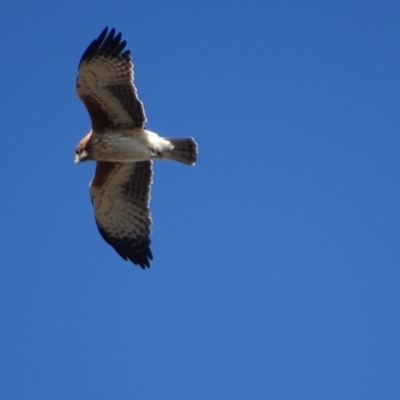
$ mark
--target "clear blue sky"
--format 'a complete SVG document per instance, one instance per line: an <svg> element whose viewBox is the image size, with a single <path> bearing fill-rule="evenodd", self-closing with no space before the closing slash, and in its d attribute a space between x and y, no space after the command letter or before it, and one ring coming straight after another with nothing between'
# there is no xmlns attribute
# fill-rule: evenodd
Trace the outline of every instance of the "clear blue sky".
<svg viewBox="0 0 400 400"><path fill-rule="evenodd" d="M10 400L130 399L151 400L299 399L314 400L373 399L398 400L400 396L400 132L400 3L396 1L144 1L25 1L5 2L0 15L1 52L1 157L2 161L0 235L0 398ZM133 54L137 87L148 117L148 128L166 136L194 136L200 145L199 161L194 168L171 162L156 163L152 200L154 261L148 271L123 261L101 238L95 225L88 189L95 164L74 165L74 147L90 127L87 112L73 91L77 67L82 52L107 24L122 32Z"/></svg>

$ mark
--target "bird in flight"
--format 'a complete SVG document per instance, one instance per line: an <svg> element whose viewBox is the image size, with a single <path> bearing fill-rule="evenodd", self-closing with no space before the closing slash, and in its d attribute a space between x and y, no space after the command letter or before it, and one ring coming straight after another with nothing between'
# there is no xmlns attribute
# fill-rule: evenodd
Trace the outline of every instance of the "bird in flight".
<svg viewBox="0 0 400 400"><path fill-rule="evenodd" d="M129 260L144 269L149 266L153 256L150 249L151 217L149 205L153 171L152 160L167 159L178 161L193 166L197 159L197 145L193 138L178 138L174 139L163 137L145 128L146 119L143 104L139 99L133 81L133 65L129 50L125 50L126 42L120 33L116 34L115 29L108 31L106 27L98 37L91 43L83 54L79 64L76 86L77 94L86 107L90 117L92 128L89 132L78 144L75 151L75 163L90 160L96 161L96 170L90 185L90 193L97 226L102 237L124 260Z"/></svg>

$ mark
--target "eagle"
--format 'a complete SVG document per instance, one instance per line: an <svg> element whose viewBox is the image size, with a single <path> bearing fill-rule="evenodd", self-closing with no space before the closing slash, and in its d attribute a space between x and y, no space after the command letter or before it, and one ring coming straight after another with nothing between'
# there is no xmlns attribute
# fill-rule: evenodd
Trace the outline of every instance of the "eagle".
<svg viewBox="0 0 400 400"><path fill-rule="evenodd" d="M125 50L127 43L122 38L122 34L106 27L94 41L87 47L80 60L76 84L76 92L88 111L91 122L91 130L78 144L75 150L75 163L92 160L96 162L96 168L89 189L97 226L102 237L123 259L128 260L144 269L149 266L153 256L150 248L151 220L150 205L150 195L153 173L152 160L170 159L189 165L194 165L197 159L198 149L197 144L193 138L165 138L145 128L146 117L143 104L139 99L136 88L133 83L133 64L129 50Z"/></svg>

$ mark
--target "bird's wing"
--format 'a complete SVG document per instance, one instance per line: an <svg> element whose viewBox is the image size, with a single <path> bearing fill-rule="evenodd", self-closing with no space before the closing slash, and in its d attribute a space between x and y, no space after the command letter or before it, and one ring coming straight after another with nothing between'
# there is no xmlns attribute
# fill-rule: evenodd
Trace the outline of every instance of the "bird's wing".
<svg viewBox="0 0 400 400"><path fill-rule="evenodd" d="M80 61L76 85L76 92L85 105L89 113L93 129L99 132L109 129L143 127L146 120L143 104L139 99L133 81L133 65L129 50L123 51L126 45L126 41L121 41L121 33L115 34L115 28L108 33L108 28L105 28L99 36L87 48Z"/></svg>
<svg viewBox="0 0 400 400"><path fill-rule="evenodd" d="M150 248L151 218L149 206L150 198L150 190L152 182L152 161L147 161L132 163L97 162L95 174L90 185L90 193L94 209L96 222L101 235L106 242L111 245L122 258L129 260L143 268L150 266L150 262L153 258Z"/></svg>

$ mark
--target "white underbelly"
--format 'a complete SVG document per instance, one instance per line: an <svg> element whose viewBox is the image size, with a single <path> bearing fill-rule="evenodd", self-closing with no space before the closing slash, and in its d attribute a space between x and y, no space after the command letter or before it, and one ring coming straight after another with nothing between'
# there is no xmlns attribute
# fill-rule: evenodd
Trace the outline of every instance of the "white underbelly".
<svg viewBox="0 0 400 400"><path fill-rule="evenodd" d="M98 143L93 143L98 149L95 155L95 159L99 161L130 162L133 162L149 160L155 157L160 152L171 147L171 143L167 140L150 131L142 129L136 129L132 132L115 132L108 134L103 134L97 137Z"/></svg>
<svg viewBox="0 0 400 400"><path fill-rule="evenodd" d="M143 161L151 158L151 153L147 139L140 131L138 135L131 135L124 133L113 132L112 134L104 134L96 139L99 139L93 143L95 149L95 159L99 161L130 162Z"/></svg>
<svg viewBox="0 0 400 400"><path fill-rule="evenodd" d="M151 158L151 153L149 147L145 141L136 139L132 137L120 137L117 142L113 141L112 145L109 147L109 151L108 157L112 157L108 161L120 161L131 162L142 161L147 160Z"/></svg>

